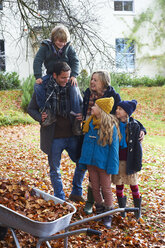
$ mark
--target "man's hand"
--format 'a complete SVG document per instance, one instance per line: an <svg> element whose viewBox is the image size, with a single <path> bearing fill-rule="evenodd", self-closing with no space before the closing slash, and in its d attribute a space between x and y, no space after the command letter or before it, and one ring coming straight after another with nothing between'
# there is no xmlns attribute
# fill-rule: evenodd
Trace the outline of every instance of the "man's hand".
<svg viewBox="0 0 165 248"><path fill-rule="evenodd" d="M140 131L139 140L141 143L143 141L145 133L143 132L145 131Z"/></svg>
<svg viewBox="0 0 165 248"><path fill-rule="evenodd" d="M72 76L70 79L71 85L76 86L77 86L77 79L76 78Z"/></svg>
<svg viewBox="0 0 165 248"><path fill-rule="evenodd" d="M37 84L42 84L43 80L40 78L39 77L36 81Z"/></svg>
<svg viewBox="0 0 165 248"><path fill-rule="evenodd" d="M46 112L43 112L42 115L42 122L44 122L47 117L48 116Z"/></svg>

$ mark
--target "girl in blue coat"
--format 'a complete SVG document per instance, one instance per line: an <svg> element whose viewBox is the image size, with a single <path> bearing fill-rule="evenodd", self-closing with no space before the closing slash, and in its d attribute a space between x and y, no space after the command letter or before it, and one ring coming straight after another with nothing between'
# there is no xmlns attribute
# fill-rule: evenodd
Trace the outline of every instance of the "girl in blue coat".
<svg viewBox="0 0 165 248"><path fill-rule="evenodd" d="M83 132L85 133L82 149L81 156L79 162L82 169L88 169L91 181L93 194L94 196L96 211L97 214L111 210L113 207L113 201L111 187L111 183L110 174L118 174L119 162L119 139L120 133L117 121L113 115L109 114L113 108L114 102L114 97L108 98L103 98L96 100L95 104L92 108L91 115L85 123L83 128ZM112 216L107 216L103 218L104 225L108 228L112 227L111 226Z"/></svg>

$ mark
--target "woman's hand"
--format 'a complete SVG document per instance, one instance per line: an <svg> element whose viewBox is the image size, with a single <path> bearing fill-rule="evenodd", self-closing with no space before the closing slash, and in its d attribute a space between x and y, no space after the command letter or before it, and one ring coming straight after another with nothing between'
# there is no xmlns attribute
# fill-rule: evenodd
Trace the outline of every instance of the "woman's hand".
<svg viewBox="0 0 165 248"><path fill-rule="evenodd" d="M39 77L36 81L37 84L42 84L43 80L40 78Z"/></svg>

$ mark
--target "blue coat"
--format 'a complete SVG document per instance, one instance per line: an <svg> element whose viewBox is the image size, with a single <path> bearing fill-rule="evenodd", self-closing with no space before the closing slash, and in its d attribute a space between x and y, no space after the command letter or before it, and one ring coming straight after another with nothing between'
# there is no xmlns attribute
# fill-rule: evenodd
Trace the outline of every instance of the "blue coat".
<svg viewBox="0 0 165 248"><path fill-rule="evenodd" d="M89 129L88 133L85 134L80 158L79 163L81 169L86 169L87 167L85 166L90 165L94 165L102 169L106 170L107 174L118 174L119 166L119 140L116 127L114 125L113 132L113 140L111 145L102 146L98 144L98 141L99 137L97 133L99 131L96 129L94 129L93 122L92 120L89 125Z"/></svg>

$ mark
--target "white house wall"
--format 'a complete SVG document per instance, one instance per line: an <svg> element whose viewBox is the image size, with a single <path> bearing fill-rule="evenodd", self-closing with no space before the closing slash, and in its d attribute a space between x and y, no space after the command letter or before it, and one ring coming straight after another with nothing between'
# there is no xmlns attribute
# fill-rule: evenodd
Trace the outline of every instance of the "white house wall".
<svg viewBox="0 0 165 248"><path fill-rule="evenodd" d="M20 29L20 18L15 19L14 16L11 17L10 7L6 2L3 10L4 16L2 19L4 21L2 22L5 27L6 33L5 31L3 35L1 34L0 38L5 40L6 69L6 71L10 72L15 71L20 75L20 78L25 78L33 73L33 61L34 55L30 45L27 48L27 30ZM96 14L100 21L100 25L98 28L98 33L108 42L115 47L115 38L126 38L130 33L130 28L133 24L133 18L138 14L146 10L155 0L134 0L134 12L125 13L125 12L120 13L114 11L114 0L95 0ZM156 65L155 61L147 62L141 58L147 55L154 55L155 53L159 55L162 51L162 47L158 47L156 51L151 49L146 45L140 53L136 48L136 54L135 73L140 76L147 75L153 77L159 73L159 69ZM144 29L142 26L140 33L142 40L146 39L146 43L150 43L147 36L146 27ZM112 51L112 55L115 60L115 51ZM19 40L21 34L24 36ZM8 17L9 16L12 18L8 19Z"/></svg>
<svg viewBox="0 0 165 248"><path fill-rule="evenodd" d="M32 67L33 57L34 56L32 50L30 46L27 46L27 29L23 30L23 25L21 25L21 21L19 16L14 4L13 4L11 8L10 2L5 2L4 4L2 13L3 13L1 20L3 29L0 33L0 39L4 39L5 43L5 55L6 71L9 72L16 72L20 75L20 79L26 78L31 74L33 73ZM14 14L16 10L17 13L16 18Z"/></svg>

